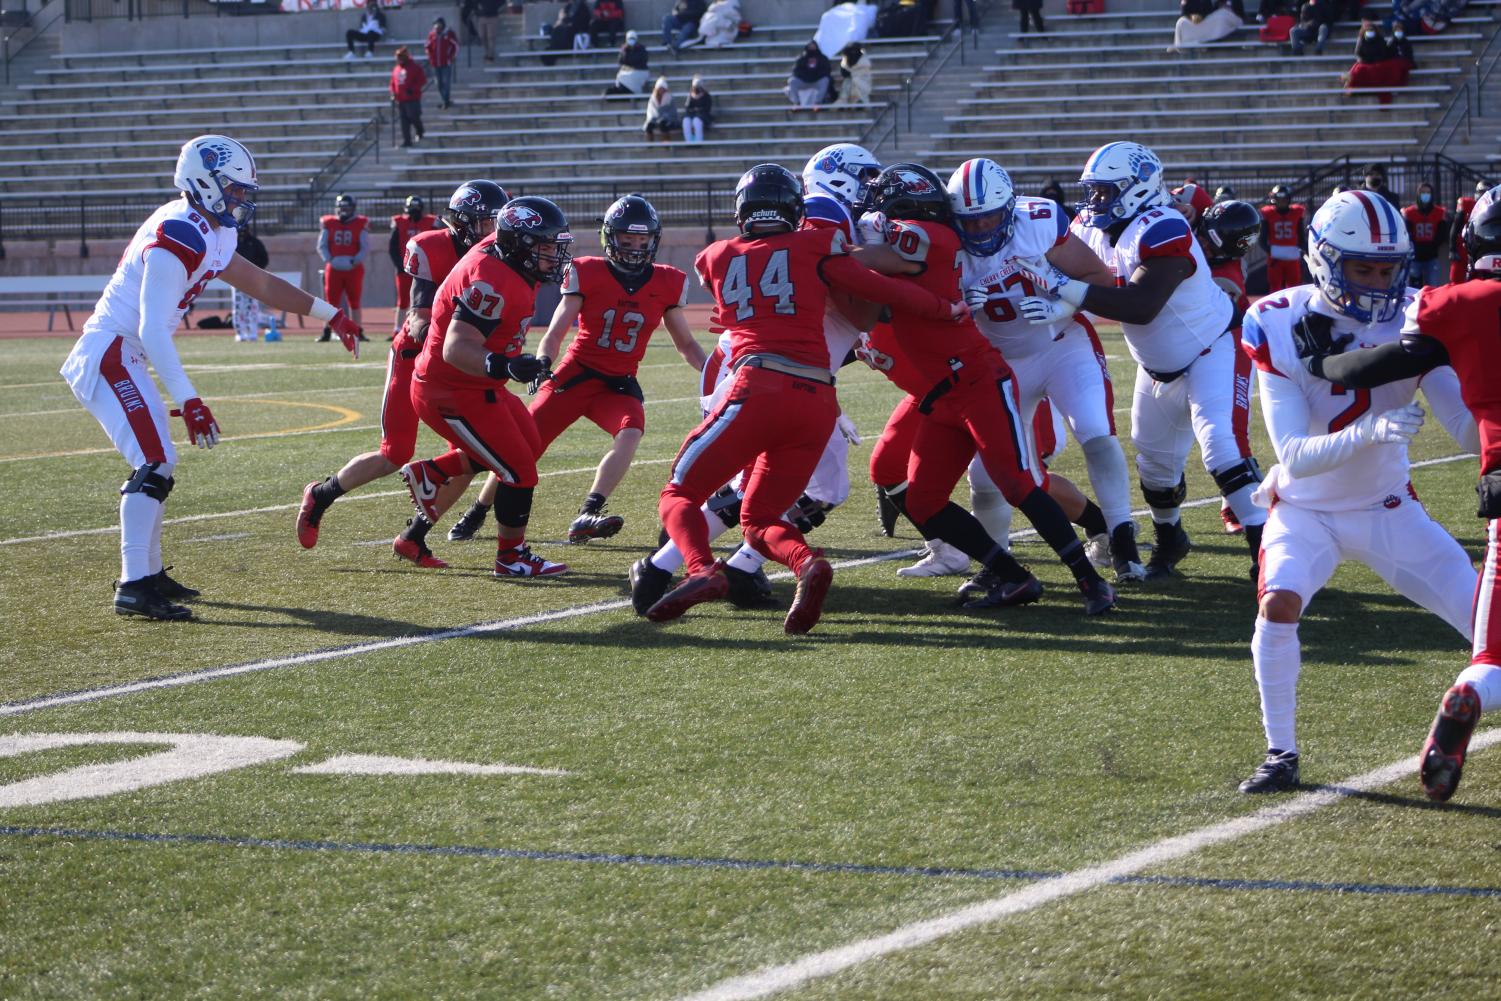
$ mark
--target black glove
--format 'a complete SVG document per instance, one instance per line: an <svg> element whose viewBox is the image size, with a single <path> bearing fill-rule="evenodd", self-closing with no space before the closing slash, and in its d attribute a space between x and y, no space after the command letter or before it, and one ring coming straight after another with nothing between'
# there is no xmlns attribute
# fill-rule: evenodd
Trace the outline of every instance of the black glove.
<svg viewBox="0 0 1501 1001"><path fill-rule="evenodd" d="M1477 484L1477 492L1479 500L1478 516L1489 519L1501 518L1501 470L1495 470L1481 476Z"/></svg>
<svg viewBox="0 0 1501 1001"><path fill-rule="evenodd" d="M519 382L530 383L539 373L542 367L541 362L532 355L524 354L511 357L492 352L487 354L485 363L486 373L490 378L502 381L508 379Z"/></svg>
<svg viewBox="0 0 1501 1001"><path fill-rule="evenodd" d="M1344 333L1335 335L1332 330L1333 319L1311 311L1304 314L1292 328L1291 334L1298 356L1308 370L1316 376L1322 377L1322 363L1325 358L1341 353L1354 338L1354 334Z"/></svg>
<svg viewBox="0 0 1501 1001"><path fill-rule="evenodd" d="M802 533L810 532L824 523L828 512L832 508L805 494L798 499L795 505L786 512L785 519L790 522Z"/></svg>
<svg viewBox="0 0 1501 1001"><path fill-rule="evenodd" d="M539 390L544 382L550 381L555 377L551 369L551 363L552 359L546 356L542 356L536 359L540 367L540 371L530 382L528 389L528 395L535 395Z"/></svg>

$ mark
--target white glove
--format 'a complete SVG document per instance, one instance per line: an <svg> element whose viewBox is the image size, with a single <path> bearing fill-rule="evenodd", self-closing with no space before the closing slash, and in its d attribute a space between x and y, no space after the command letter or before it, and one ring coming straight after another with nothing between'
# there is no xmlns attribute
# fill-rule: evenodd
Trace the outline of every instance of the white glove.
<svg viewBox="0 0 1501 1001"><path fill-rule="evenodd" d="M886 218L882 212L864 212L857 223L857 239L863 245L880 245L885 243Z"/></svg>
<svg viewBox="0 0 1501 1001"><path fill-rule="evenodd" d="M1381 413L1369 413L1358 420L1354 425L1356 436L1363 442L1369 444L1392 444L1409 442L1418 432L1424 423L1425 413L1421 405L1415 403Z"/></svg>
<svg viewBox="0 0 1501 1001"><path fill-rule="evenodd" d="M890 356L879 351L872 346L867 335L863 333L854 350L856 358L873 370L885 373L890 371L894 364L894 359Z"/></svg>
<svg viewBox="0 0 1501 1001"><path fill-rule="evenodd" d="M838 430L851 445L859 446L863 441L852 420L846 414L841 413L836 422Z"/></svg>
<svg viewBox="0 0 1501 1001"><path fill-rule="evenodd" d="M997 273L1004 285L1006 279L1014 275L1019 275L1036 290L1038 296L1049 293L1060 294L1061 289L1072 282L1070 278L1045 258L1010 258Z"/></svg>
<svg viewBox="0 0 1501 1001"><path fill-rule="evenodd" d="M1019 302L1019 311L1030 323L1040 325L1056 323L1073 315L1078 309L1077 305L1063 299L1056 299L1038 296L1023 297Z"/></svg>

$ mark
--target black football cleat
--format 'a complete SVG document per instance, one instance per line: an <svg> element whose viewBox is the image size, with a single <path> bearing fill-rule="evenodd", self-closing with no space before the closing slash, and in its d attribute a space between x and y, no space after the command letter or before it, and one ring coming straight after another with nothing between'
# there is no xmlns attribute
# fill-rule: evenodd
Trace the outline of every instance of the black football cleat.
<svg viewBox="0 0 1501 1001"><path fill-rule="evenodd" d="M1264 760L1249 778L1240 783L1239 791L1244 794L1255 794L1290 791L1300 786L1298 752L1269 749Z"/></svg>
<svg viewBox="0 0 1501 1001"><path fill-rule="evenodd" d="M977 597L990 591L1004 583L993 571L983 568L980 572L959 586L957 593L961 601Z"/></svg>
<svg viewBox="0 0 1501 1001"><path fill-rule="evenodd" d="M1189 554L1192 548L1191 540L1178 521L1170 525L1154 523L1156 542L1153 554L1146 564L1144 579L1148 581L1164 580L1171 577L1178 563Z"/></svg>
<svg viewBox="0 0 1501 1001"><path fill-rule="evenodd" d="M725 576L729 583L728 600L738 608L757 608L775 604L771 583L762 568L749 572L726 565Z"/></svg>
<svg viewBox="0 0 1501 1001"><path fill-rule="evenodd" d="M1134 522L1126 521L1112 529L1110 544L1112 564L1116 575L1117 582L1139 582L1146 578L1146 567L1142 564L1136 540L1136 527Z"/></svg>
<svg viewBox="0 0 1501 1001"><path fill-rule="evenodd" d="M1112 611L1116 606L1116 593L1109 583L1098 577L1092 579L1079 581L1078 585L1085 598L1085 610L1087 615L1099 615Z"/></svg>
<svg viewBox="0 0 1501 1001"><path fill-rule="evenodd" d="M117 582L113 605L116 615L137 616L164 621L179 621L192 618L192 611L184 605L176 604L164 597L157 589L152 576L129 582Z"/></svg>
<svg viewBox="0 0 1501 1001"><path fill-rule="evenodd" d="M888 496L884 488L877 484L876 489L878 501L878 518L882 533L886 538L894 537L896 525L901 513L900 507L892 500Z"/></svg>
<svg viewBox="0 0 1501 1001"><path fill-rule="evenodd" d="M1019 606L1039 601L1043 593L1043 584L1034 576L1030 574L1023 581L1002 581L997 578L993 586L981 596L965 602L962 607L970 609L978 609Z"/></svg>
<svg viewBox="0 0 1501 1001"><path fill-rule="evenodd" d="M602 509L597 512L579 514L569 526L567 541L571 544L582 544L594 539L602 539L611 537L617 534L623 526L623 516L606 514Z"/></svg>
<svg viewBox="0 0 1501 1001"><path fill-rule="evenodd" d="M148 578L161 596L169 601L187 601L197 598L201 595L201 591L182 584L171 577L167 572L172 567L166 567L162 570Z"/></svg>
<svg viewBox="0 0 1501 1001"><path fill-rule="evenodd" d="M319 343L326 343L332 341L332 329L330 325L325 324L320 336L315 340Z"/></svg>
<svg viewBox="0 0 1501 1001"><path fill-rule="evenodd" d="M632 564L628 572L628 579L631 591L633 609L638 615L645 616L648 610L659 601L671 585L674 574L656 567L648 557L644 557Z"/></svg>
<svg viewBox="0 0 1501 1001"><path fill-rule="evenodd" d="M724 566L723 561L717 561L706 574L696 576L690 575L663 596L647 610L646 617L652 622L664 622L678 619L690 609L702 603L724 599L728 593L728 582L723 572Z"/></svg>
<svg viewBox="0 0 1501 1001"><path fill-rule="evenodd" d="M1441 803L1451 798L1459 783L1466 752L1475 724L1482 712L1478 694L1470 684L1453 685L1445 694L1421 755L1420 777L1426 796Z"/></svg>
<svg viewBox="0 0 1501 1001"><path fill-rule="evenodd" d="M490 510L488 506L476 503L471 505L450 529L447 534L448 541L467 541L473 539L483 526Z"/></svg>

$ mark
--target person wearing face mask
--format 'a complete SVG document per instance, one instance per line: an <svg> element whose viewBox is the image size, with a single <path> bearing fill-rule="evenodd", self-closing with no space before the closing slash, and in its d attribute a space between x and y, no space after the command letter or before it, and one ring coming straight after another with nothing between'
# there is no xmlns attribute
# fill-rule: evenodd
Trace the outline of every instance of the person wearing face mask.
<svg viewBox="0 0 1501 1001"><path fill-rule="evenodd" d="M1434 286L1444 284L1444 275L1440 268L1439 249L1447 235L1449 223L1447 210L1436 202L1433 184L1424 182L1419 185L1415 203L1401 209L1412 242L1414 254L1410 282L1415 287Z"/></svg>
<svg viewBox="0 0 1501 1001"><path fill-rule="evenodd" d="M1368 191L1375 192L1383 198L1395 209L1401 209L1401 197L1387 186L1386 168L1381 163L1372 163L1366 169L1363 175L1363 188Z"/></svg>
<svg viewBox="0 0 1501 1001"><path fill-rule="evenodd" d="M1406 61L1409 71L1417 68L1412 43L1404 26L1399 22L1392 25L1391 34L1387 41L1392 54L1393 58Z"/></svg>
<svg viewBox="0 0 1501 1001"><path fill-rule="evenodd" d="M1355 49L1356 62L1345 76L1345 89L1347 94L1357 90L1376 90L1378 103L1385 105L1392 103L1390 88L1407 86L1410 65L1394 53L1392 47L1381 34L1375 22L1367 20L1362 22Z"/></svg>
<svg viewBox="0 0 1501 1001"><path fill-rule="evenodd" d="M815 107L827 101L832 70L830 62L819 48L817 42L810 39L794 64L787 85L786 93L796 107Z"/></svg>

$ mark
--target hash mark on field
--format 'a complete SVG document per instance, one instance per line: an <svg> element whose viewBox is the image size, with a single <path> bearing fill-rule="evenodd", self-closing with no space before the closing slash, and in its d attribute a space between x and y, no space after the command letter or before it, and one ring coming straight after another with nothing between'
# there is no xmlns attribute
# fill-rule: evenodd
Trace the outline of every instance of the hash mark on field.
<svg viewBox="0 0 1501 1001"><path fill-rule="evenodd" d="M501 763L479 764L464 762L356 754L346 754L333 757L321 762L292 769L293 773L316 775L406 776L427 775L518 775L569 776L566 770L514 765Z"/></svg>
<svg viewBox="0 0 1501 1001"><path fill-rule="evenodd" d="M252 533L248 532L234 532L221 534L196 537L184 540L185 543L199 543L228 541L251 537Z"/></svg>

